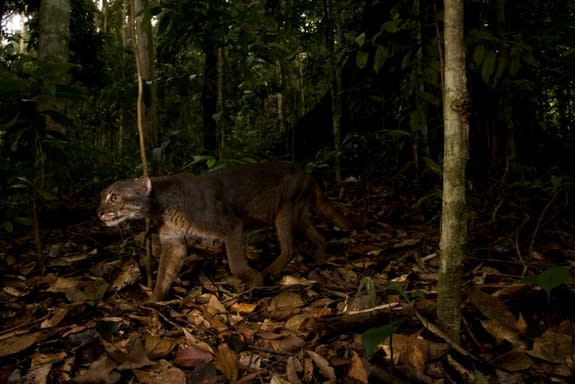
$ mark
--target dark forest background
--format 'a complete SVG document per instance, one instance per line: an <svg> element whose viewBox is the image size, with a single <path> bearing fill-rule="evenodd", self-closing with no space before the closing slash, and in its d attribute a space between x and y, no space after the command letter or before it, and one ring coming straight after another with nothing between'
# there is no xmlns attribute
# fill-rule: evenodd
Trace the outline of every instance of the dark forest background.
<svg viewBox="0 0 575 384"><path fill-rule="evenodd" d="M279 158L301 163L322 174L328 182L336 181L335 164L341 164L341 179L353 176L367 189L371 185L388 185L438 212L441 195L441 166L443 140L441 86L443 11L441 1L295 0L164 0L150 1L146 13L154 25L155 79L145 84L146 102L155 102L156 135L148 138L149 159L155 173L171 173L186 170L201 172L234 163ZM43 80L48 69L37 66L39 0L0 2L1 32L0 69L0 231L10 232L31 225L35 208L46 225L71 218L79 210L92 216L101 186L116 178L141 174L136 118L137 79L128 7L124 1L108 0L98 6L91 0L71 0L69 79L65 84L46 84ZM568 194L573 187L575 44L575 0L542 1L465 0L465 37L467 54L470 119L468 172L471 204L493 215L493 206L528 211L539 196L542 209L552 197L555 209L573 213ZM37 100L47 94L66 100L65 112L38 110ZM11 33L8 22L15 13L26 16L25 30ZM340 112L333 110L333 83L339 80ZM48 115L66 129L50 130L44 121ZM341 123L341 140L334 139L334 113Z"/></svg>

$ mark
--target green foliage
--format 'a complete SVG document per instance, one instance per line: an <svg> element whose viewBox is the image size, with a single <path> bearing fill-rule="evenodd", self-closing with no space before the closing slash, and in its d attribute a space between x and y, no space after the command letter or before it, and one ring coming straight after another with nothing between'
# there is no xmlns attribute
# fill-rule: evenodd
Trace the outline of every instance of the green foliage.
<svg viewBox="0 0 575 384"><path fill-rule="evenodd" d="M487 85L493 88L499 87L503 81L510 79L517 79L522 71L538 69L539 64L533 53L533 47L524 42L520 35L512 33L497 35L489 31L474 29L468 33L466 43L470 48L471 53L470 70L475 71L479 71L483 82Z"/></svg>
<svg viewBox="0 0 575 384"><path fill-rule="evenodd" d="M537 285L546 291L548 302L550 302L550 296L552 289L557 287L565 283L569 277L570 273L568 268L563 266L554 266L547 269L536 275L532 276L526 278L526 280Z"/></svg>
<svg viewBox="0 0 575 384"><path fill-rule="evenodd" d="M367 330L361 336L362 343L364 347L366 358L370 358L376 351L378 346L382 343L394 333L398 330L398 325L394 323L389 324Z"/></svg>
<svg viewBox="0 0 575 384"><path fill-rule="evenodd" d="M195 169L199 164L203 168L207 169L207 172L213 172L222 169L226 168L232 165L243 164L254 164L258 162L257 159L250 157L245 157L233 159L217 159L216 157L209 155L194 155L192 161L185 164L182 168L182 170L190 170L190 168Z"/></svg>

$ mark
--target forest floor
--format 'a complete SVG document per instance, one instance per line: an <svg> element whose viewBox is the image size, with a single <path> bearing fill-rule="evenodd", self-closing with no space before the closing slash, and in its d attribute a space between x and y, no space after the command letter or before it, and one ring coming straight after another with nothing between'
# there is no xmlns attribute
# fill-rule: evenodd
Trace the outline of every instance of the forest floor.
<svg viewBox="0 0 575 384"><path fill-rule="evenodd" d="M539 383L572 382L575 369L575 279L575 227L559 196L515 193L473 196L470 200L468 257L465 262L461 343L457 345L438 329L435 314L437 284L440 202L420 204L405 194L372 187L360 198L345 193L338 198L342 211L367 210L369 223L354 232L341 231L318 218L313 220L329 241L330 259L318 266L296 259L286 269L283 279L262 288L246 289L230 278L222 250L197 251L184 267L166 302L147 303L150 293L137 262L142 253L140 225L105 228L97 219L42 230L47 269L42 273L30 232L14 233L0 241L0 383L272 383ZM278 250L272 230L251 237L248 253L256 266L265 265Z"/></svg>

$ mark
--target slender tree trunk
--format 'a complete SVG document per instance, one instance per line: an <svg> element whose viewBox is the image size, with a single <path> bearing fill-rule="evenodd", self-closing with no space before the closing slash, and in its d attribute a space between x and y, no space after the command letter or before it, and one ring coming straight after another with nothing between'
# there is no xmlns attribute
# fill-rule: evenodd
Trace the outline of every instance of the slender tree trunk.
<svg viewBox="0 0 575 384"><path fill-rule="evenodd" d="M417 33L417 49L416 53L417 83L417 89L418 91L415 96L415 102L417 106L422 102L421 97L425 92L424 76L424 70L423 63L424 59L423 50L423 34L422 36L423 16L421 10L420 0L415 0L413 5L414 7L414 13L418 16ZM413 148L413 161L416 174L419 174L419 165L421 156L429 156L428 132L427 119L425 119L422 125L417 127L417 129L414 133Z"/></svg>
<svg viewBox="0 0 575 384"><path fill-rule="evenodd" d="M217 51L218 53L217 78L217 89L216 120L217 155L218 159L222 157L224 149L225 131L224 106L224 76L225 60L223 47L219 47Z"/></svg>
<svg viewBox="0 0 575 384"><path fill-rule="evenodd" d="M465 171L468 149L467 145L468 135L468 97L466 81L465 50L463 39L463 3L459 0L444 0L445 15L444 28L444 44L445 54L443 102L444 130L443 193L440 248L440 267L438 281L438 300L437 313L440 327L454 340L460 342L460 312L462 271L467 239L467 228L465 186Z"/></svg>
<svg viewBox="0 0 575 384"><path fill-rule="evenodd" d="M203 49L204 58L203 85L201 98L202 108L203 138L203 143L204 149L207 154L218 155L218 129L216 120L218 96L217 92L218 72L218 50L219 44L215 36L219 27L220 29L218 11L222 0L213 0L208 3L208 8L206 18L206 24L203 28Z"/></svg>
<svg viewBox="0 0 575 384"><path fill-rule="evenodd" d="M330 93L331 97L332 115L332 124L333 140L335 156L334 166L335 170L335 177L337 182L341 182L341 166L340 162L341 148L341 131L343 104L342 97L342 70L339 55L339 48L342 44L343 34L340 18L337 9L333 9L335 1L331 0L325 0L325 5L326 19L329 20L328 25L328 30L326 34L326 44L331 53L331 72L332 76Z"/></svg>
<svg viewBox="0 0 575 384"><path fill-rule="evenodd" d="M143 129L145 134L145 140L148 147L154 148L158 146L159 138L156 121L155 104L155 90L156 88L154 80L154 54L152 28L150 19L145 17L146 9L148 5L148 0L133 0L133 13L135 25L134 35L136 58L139 74L142 78L143 84L143 101L141 108Z"/></svg>
<svg viewBox="0 0 575 384"><path fill-rule="evenodd" d="M132 19L134 22L134 45L138 78L137 119L139 135L140 151L143 169L143 173L146 177L149 173L146 151L147 144L152 147L157 147L158 141L158 136L155 127L154 89L153 82L154 73L153 68L153 47L151 25L150 21L144 22L145 18L143 13L147 5L147 0L133 0L132 5ZM151 237L146 242L146 254L142 258L141 263L146 271L146 279L148 287L153 285L152 266ZM146 234L150 228L150 220L146 218Z"/></svg>
<svg viewBox="0 0 575 384"><path fill-rule="evenodd" d="M277 60L276 63L277 72L278 80L280 91L276 94L277 100L277 110L278 126L281 133L285 133L287 124L286 123L285 110L286 112L286 103L284 95L285 83L285 67L281 60Z"/></svg>
<svg viewBox="0 0 575 384"><path fill-rule="evenodd" d="M204 133L203 143L205 152L217 155L217 126L214 118L216 114L217 96L217 66L218 62L217 47L210 41L206 41L204 48L204 79L202 93L202 114ZM211 40L210 36L205 39Z"/></svg>

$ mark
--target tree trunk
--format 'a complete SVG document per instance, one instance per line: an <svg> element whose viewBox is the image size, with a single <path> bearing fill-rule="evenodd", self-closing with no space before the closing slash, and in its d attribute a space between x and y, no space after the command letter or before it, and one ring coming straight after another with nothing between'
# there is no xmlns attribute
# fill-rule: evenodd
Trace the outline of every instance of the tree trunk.
<svg viewBox="0 0 575 384"><path fill-rule="evenodd" d="M143 101L141 108L143 129L145 134L145 142L149 148L157 148L159 140L156 122L155 101L154 62L154 55L151 19L144 16L148 6L148 0L133 0L133 12L135 28L134 31L136 60L138 68L138 74L142 77L143 85Z"/></svg>
<svg viewBox="0 0 575 384"><path fill-rule="evenodd" d="M39 19L39 38L38 59L39 67L44 69L43 79L45 87L52 88L59 84L64 84L68 83L68 67L65 65L68 63L70 34L69 28L70 20L71 8L69 0L42 0L40 4ZM39 111L52 111L64 113L66 107L66 103L63 99L50 95L51 92L46 92L39 101ZM53 120L49 116L45 116L45 121L47 129L59 132L65 134L65 128Z"/></svg>
<svg viewBox="0 0 575 384"><path fill-rule="evenodd" d="M426 105L421 95L425 94L425 88L424 77L425 77L423 64L424 60L423 47L423 33L422 31L424 22L421 7L420 0L415 0L413 5L415 13L418 19L416 36L417 42L416 60L417 80L417 92L415 92L415 102L416 108L422 108L418 105ZM422 124L417 126L415 131L413 132L414 136L412 151L413 162L416 175L419 175L420 162L421 156L429 156L428 132L427 117L422 122ZM427 116L426 110L422 115Z"/></svg>
<svg viewBox="0 0 575 384"><path fill-rule="evenodd" d="M343 109L342 92L342 70L339 55L339 48L342 44L343 34L342 28L338 11L333 9L335 2L332 0L326 0L325 5L326 18L328 21L328 29L326 33L326 44L331 53L331 71L332 75L330 92L331 96L332 118L333 140L335 156L334 162L335 176L337 182L341 182L341 166L340 162L341 148L341 126Z"/></svg>
<svg viewBox="0 0 575 384"><path fill-rule="evenodd" d="M69 0L44 0L40 2L39 19L38 67L43 71L43 77L45 91L39 99L37 107L39 112L64 113L66 108L66 101L58 96L56 92L57 85L68 84L68 65L70 33L69 29L71 9ZM42 144L42 133L38 130L35 134L34 156L35 160L34 178L32 182L32 201L33 231L36 250L43 272L46 266L46 261L41 240L38 207L39 192L43 190L45 173L44 165L45 161L45 153ZM44 113L44 121L46 130L65 134L65 127L53 120L49 113Z"/></svg>
<svg viewBox="0 0 575 384"><path fill-rule="evenodd" d="M459 0L444 0L445 15L444 30L444 50L445 54L444 67L443 111L444 121L443 199L441 226L440 251L441 256L438 283L438 299L437 314L440 327L458 343L460 339L460 312L462 269L465 253L467 237L467 229L465 187L465 171L468 149L467 143L468 135L468 98L466 82L465 51L463 39L463 3Z"/></svg>
<svg viewBox="0 0 575 384"><path fill-rule="evenodd" d="M276 64L278 80L280 91L276 93L278 127L280 132L283 134L286 132L286 127L287 127L285 114L286 110L286 103L284 95L285 85L285 66L281 60L276 60Z"/></svg>
<svg viewBox="0 0 575 384"><path fill-rule="evenodd" d="M134 42L138 79L137 118L140 148L143 170L143 174L147 176L149 173L146 151L146 146L154 148L158 146L158 136L155 126L155 106L153 79L154 75L153 66L153 45L150 20L145 22L144 12L147 5L147 0L133 0L132 5L132 18L134 22ZM152 286L153 282L152 275L152 264L151 237L146 242L146 254L142 258L141 263L146 271L146 280L148 286ZM146 234L150 229L150 220L146 218Z"/></svg>
<svg viewBox="0 0 575 384"><path fill-rule="evenodd" d="M202 93L202 116L204 133L203 140L204 149L207 153L217 155L217 125L215 120L217 100L217 66L218 62L217 47L210 41L211 37L206 37L206 41L204 47L204 79Z"/></svg>
<svg viewBox="0 0 575 384"><path fill-rule="evenodd" d="M217 93L216 116L215 120L216 122L217 154L218 159L222 157L224 149L225 131L224 108L224 78L225 60L223 47L219 47L217 51L218 53L217 78Z"/></svg>
<svg viewBox="0 0 575 384"><path fill-rule="evenodd" d="M217 39L217 30L222 27L219 23L220 19L218 12L221 5L221 0L208 1L208 6L205 25L203 28L203 46L202 48L204 56L203 85L201 97L202 109L203 139L203 145L205 153L217 156L219 144L218 141L218 128L216 120L217 114L218 92L217 88L218 82L218 48L220 45Z"/></svg>

